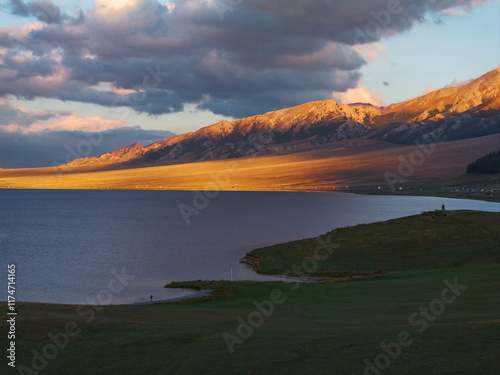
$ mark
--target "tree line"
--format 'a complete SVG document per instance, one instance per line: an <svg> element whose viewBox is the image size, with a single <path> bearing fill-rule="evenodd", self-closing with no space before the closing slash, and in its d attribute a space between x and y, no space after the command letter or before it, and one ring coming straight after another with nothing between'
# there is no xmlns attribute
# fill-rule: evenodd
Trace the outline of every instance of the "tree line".
<svg viewBox="0 0 500 375"><path fill-rule="evenodd" d="M466 173L470 174L474 173L479 174L495 174L500 172L500 150L497 150L486 155L474 161L467 166Z"/></svg>

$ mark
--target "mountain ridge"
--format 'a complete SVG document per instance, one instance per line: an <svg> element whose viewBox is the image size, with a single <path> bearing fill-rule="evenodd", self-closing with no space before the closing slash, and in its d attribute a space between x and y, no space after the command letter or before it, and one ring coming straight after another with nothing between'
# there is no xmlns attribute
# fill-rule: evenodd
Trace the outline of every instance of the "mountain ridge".
<svg viewBox="0 0 500 375"><path fill-rule="evenodd" d="M440 89L409 100L381 107L365 103L339 104L332 100L317 101L232 121L223 120L193 132L182 134L145 146L134 144L102 155L74 160L66 165L71 167L103 165L126 165L160 163L181 159L188 161L235 158L253 155L268 155L281 152L287 152L292 149L367 137L397 144L410 144L419 139L425 142L434 140L439 133L443 140L472 138L500 132L500 66L465 85Z"/></svg>

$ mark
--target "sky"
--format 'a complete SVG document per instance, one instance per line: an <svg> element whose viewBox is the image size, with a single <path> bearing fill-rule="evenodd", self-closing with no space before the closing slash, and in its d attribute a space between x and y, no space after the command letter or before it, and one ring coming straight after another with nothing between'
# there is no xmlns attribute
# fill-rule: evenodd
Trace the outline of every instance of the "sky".
<svg viewBox="0 0 500 375"><path fill-rule="evenodd" d="M137 142L145 145L172 135L193 131L224 119L232 120L317 100L332 99L342 103L367 102L377 105L386 105L420 95L435 89L463 84L497 67L500 61L500 0L168 0L56 0L0 0L0 168L20 168L58 165L78 157L92 156Z"/></svg>

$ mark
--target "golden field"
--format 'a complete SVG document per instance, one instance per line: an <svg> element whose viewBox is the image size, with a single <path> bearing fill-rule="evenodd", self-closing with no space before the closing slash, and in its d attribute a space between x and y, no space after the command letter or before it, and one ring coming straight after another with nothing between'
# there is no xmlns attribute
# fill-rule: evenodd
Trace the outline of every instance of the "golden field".
<svg viewBox="0 0 500 375"><path fill-rule="evenodd" d="M346 187L364 189L380 186L383 191L391 190L385 176L389 171L391 178L398 178L393 187L413 188L424 186L436 186L464 175L467 164L488 152L497 148L500 143L500 133L489 136L465 140L459 140L428 145L423 149L416 145L403 146L375 140L359 139L312 147L298 152L281 155L264 156L165 165L125 167L103 167L99 169L84 167L41 168L9 170L0 170L0 188L73 189L122 189L229 190L235 185L237 190L320 190ZM496 186L498 178L488 178Z"/></svg>

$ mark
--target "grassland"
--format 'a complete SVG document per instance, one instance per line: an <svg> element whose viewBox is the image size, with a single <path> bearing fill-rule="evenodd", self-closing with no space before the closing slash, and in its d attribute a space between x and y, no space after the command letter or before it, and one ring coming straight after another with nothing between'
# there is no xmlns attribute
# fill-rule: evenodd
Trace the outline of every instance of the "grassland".
<svg viewBox="0 0 500 375"><path fill-rule="evenodd" d="M500 188L500 178L496 175L486 179L473 176L464 176L467 164L484 154L485 150L496 149L500 141L500 134L478 138L438 143L428 147L426 155L415 145L406 146L366 139L353 140L289 151L285 154L237 159L178 163L178 161L169 161L170 165L138 166L131 168L102 167L97 169L81 168L62 168L63 174L56 168L47 168L16 170L0 170L0 188L81 189L124 189L229 190L236 184L238 190L321 190L344 189L348 185L352 191L358 189L364 192L375 191L387 194L400 187L407 193L418 193L422 187L430 196L439 191L439 187L451 180L455 184L493 188ZM391 173L398 178L387 181L386 172ZM416 154L423 156L415 159Z"/></svg>
<svg viewBox="0 0 500 375"><path fill-rule="evenodd" d="M41 304L20 304L17 325L17 364L31 367L34 350L40 354L51 342L49 333L64 332L67 322L74 322L80 331L48 363L41 373L54 375L169 374L361 374L370 374L498 374L500 325L499 213L459 212L437 212L380 223L342 229L333 232L331 240L339 243L330 257L318 263L318 270L333 274L338 271L387 269L389 273L386 277L345 282L306 283L206 282L182 283L181 287L209 288L215 291L213 296L178 303L137 306L106 306L90 321L90 315L78 314L77 306ZM255 251L266 271L284 273L289 266L300 265L311 254L311 239L285 248L279 246ZM406 343L411 342L383 369L367 369L367 361L373 364L385 353L381 347L397 341L402 332L407 332ZM251 330L245 333L241 324L258 317L259 307L271 300L277 301ZM229 334L241 340L231 343L232 355L226 343ZM2 373L17 373L6 366L2 363ZM460 285L451 291L444 280ZM0 329L5 333L6 321L2 319ZM423 317L421 308L427 309L427 317Z"/></svg>
<svg viewBox="0 0 500 375"><path fill-rule="evenodd" d="M379 270L386 270L390 272L407 271L415 269L448 268L492 262L500 263L500 215L496 213L465 211L432 211L413 216L376 223L336 229L320 237L291 242L254 250L246 255L256 262L258 272L269 274L282 274L284 270L292 270L294 265L301 265L305 258L314 258L315 251L327 259L318 261L314 272L309 272L309 276L337 276L348 271L371 272ZM328 244L337 244L338 248L327 249Z"/></svg>

